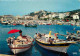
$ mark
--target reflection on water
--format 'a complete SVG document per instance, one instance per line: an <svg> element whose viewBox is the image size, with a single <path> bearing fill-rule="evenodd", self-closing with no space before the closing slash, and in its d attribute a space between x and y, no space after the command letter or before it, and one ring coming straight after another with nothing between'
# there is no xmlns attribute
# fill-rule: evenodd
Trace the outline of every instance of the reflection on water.
<svg viewBox="0 0 80 56"><path fill-rule="evenodd" d="M39 26L35 28L31 27L32 28L28 27L25 27L21 25L14 26L8 25L1 25L0 23L0 54L8 54L13 55L13 53L12 53L7 45L6 39L10 36L16 35L15 36L16 38L19 34L20 33L8 34L7 35L8 31L10 31L12 29L21 29L23 31L23 35L27 35L26 34L34 38L34 36L36 32L45 33L46 34L47 33L48 35L49 31L55 32L53 33L57 33L57 32L61 34L66 34L66 31L71 32L72 32L76 33L77 32L72 30L75 28L77 29L75 30L80 30L80 27L73 26L67 25L39 25ZM18 54L17 56L64 56L65 55L66 56L66 54L59 53L53 52L46 50L45 49L40 47L40 46L35 43L34 44L31 49L30 49L27 51L23 53ZM69 56L71 56L78 55L76 56L80 55L80 52L77 51L80 49L79 47L74 45L75 46L71 45L68 50L67 52ZM59 36L59 39L67 39L65 37L61 36ZM74 52L79 52L77 54ZM77 45L79 45L78 43Z"/></svg>

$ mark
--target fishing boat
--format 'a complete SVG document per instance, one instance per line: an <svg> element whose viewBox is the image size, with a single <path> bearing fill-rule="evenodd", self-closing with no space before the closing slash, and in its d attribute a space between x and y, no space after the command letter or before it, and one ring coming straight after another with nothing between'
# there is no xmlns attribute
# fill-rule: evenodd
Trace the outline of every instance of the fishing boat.
<svg viewBox="0 0 80 56"><path fill-rule="evenodd" d="M64 36L68 36L73 40L80 42L80 30L78 30L76 31L74 27L73 31L74 29L76 32L77 33L73 33L67 32L67 35Z"/></svg>
<svg viewBox="0 0 80 56"><path fill-rule="evenodd" d="M51 32L48 33L50 34L43 34L37 33L35 36L35 40L37 44L41 46L41 47L46 49L49 50L58 52L67 53L67 50L70 44L76 43L76 41L72 40L73 41L63 40L58 39L57 35L56 34L52 35L51 36Z"/></svg>
<svg viewBox="0 0 80 56"><path fill-rule="evenodd" d="M16 26L18 24L12 24Z"/></svg>
<svg viewBox="0 0 80 56"><path fill-rule="evenodd" d="M37 25L35 24L25 24L25 27L37 27Z"/></svg>
<svg viewBox="0 0 80 56"><path fill-rule="evenodd" d="M50 25L52 24L48 24L46 25Z"/></svg>
<svg viewBox="0 0 80 56"><path fill-rule="evenodd" d="M11 50L14 54L16 54L26 51L31 48L33 40L33 38L30 38L32 37L25 35L26 36L22 36L22 31L20 30L12 29L14 30L9 31L8 34L18 32L19 31L20 35L21 36L19 36L15 39L14 35L13 37L9 37L7 40L8 45Z"/></svg>
<svg viewBox="0 0 80 56"><path fill-rule="evenodd" d="M2 21L1 24L6 25L8 25L8 22L4 21Z"/></svg>

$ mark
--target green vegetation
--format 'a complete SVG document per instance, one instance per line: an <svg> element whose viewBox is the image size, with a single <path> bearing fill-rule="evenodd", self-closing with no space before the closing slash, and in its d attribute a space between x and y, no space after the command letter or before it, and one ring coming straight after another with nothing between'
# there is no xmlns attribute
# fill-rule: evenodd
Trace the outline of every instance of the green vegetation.
<svg viewBox="0 0 80 56"><path fill-rule="evenodd" d="M69 11L70 13L70 15L72 15L76 13L79 13L80 16L80 9L76 9L78 10Z"/></svg>
<svg viewBox="0 0 80 56"><path fill-rule="evenodd" d="M0 19L4 17L0 16Z"/></svg>
<svg viewBox="0 0 80 56"><path fill-rule="evenodd" d="M66 16L64 19L64 21L70 20L69 21L73 20L74 19L70 16Z"/></svg>
<svg viewBox="0 0 80 56"><path fill-rule="evenodd" d="M79 19L75 19L76 23L78 20Z"/></svg>
<svg viewBox="0 0 80 56"><path fill-rule="evenodd" d="M48 18L44 18L45 21L50 19Z"/></svg>
<svg viewBox="0 0 80 56"><path fill-rule="evenodd" d="M52 21L56 20L60 20L60 18L58 17L54 17L56 18L52 18Z"/></svg>
<svg viewBox="0 0 80 56"><path fill-rule="evenodd" d="M40 17L42 17L44 14L47 15L51 14L51 12L48 12L44 10L42 11L38 11L37 13L33 12L29 14L29 16L33 16L38 15Z"/></svg>

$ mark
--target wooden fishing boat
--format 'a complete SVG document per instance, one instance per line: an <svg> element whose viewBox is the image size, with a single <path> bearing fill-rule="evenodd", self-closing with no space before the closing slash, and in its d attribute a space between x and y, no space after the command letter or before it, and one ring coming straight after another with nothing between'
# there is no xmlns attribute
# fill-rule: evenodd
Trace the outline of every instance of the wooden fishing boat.
<svg viewBox="0 0 80 56"><path fill-rule="evenodd" d="M21 35L16 38L18 39L15 39L14 35L13 37L9 37L7 40L8 45L11 50L14 54L16 54L26 51L31 48L33 40L33 38L30 38L32 37L25 35L26 36L22 36L22 32L20 32L21 31L13 29L13 31L12 29L9 33L8 31L9 34L12 33L20 31L19 32L20 34Z"/></svg>
<svg viewBox="0 0 80 56"><path fill-rule="evenodd" d="M33 24L25 24L25 27L37 27L37 25L35 24L31 25Z"/></svg>
<svg viewBox="0 0 80 56"><path fill-rule="evenodd" d="M5 25L9 25L8 24L6 21L2 21L1 24Z"/></svg>
<svg viewBox="0 0 80 56"><path fill-rule="evenodd" d="M52 25L50 24L45 24L48 25Z"/></svg>
<svg viewBox="0 0 80 56"><path fill-rule="evenodd" d="M59 52L66 53L68 48L70 44L76 43L77 42L73 40L73 41L64 40L56 39L56 36L55 35L43 34L45 35L42 34L40 35L38 37L38 34L35 38L35 40L37 44L44 48L48 50ZM50 41L50 39L51 39L51 40Z"/></svg>
<svg viewBox="0 0 80 56"><path fill-rule="evenodd" d="M31 49L29 48L33 45L32 44L33 39L32 38L27 36L26 38L26 36L24 37L20 40L16 40L18 39L14 40L12 37L8 38L8 41L7 42L9 47L14 54L17 54L21 52L27 51L29 49ZM10 39L11 39L11 40L10 41ZM10 42L11 41L13 42Z"/></svg>

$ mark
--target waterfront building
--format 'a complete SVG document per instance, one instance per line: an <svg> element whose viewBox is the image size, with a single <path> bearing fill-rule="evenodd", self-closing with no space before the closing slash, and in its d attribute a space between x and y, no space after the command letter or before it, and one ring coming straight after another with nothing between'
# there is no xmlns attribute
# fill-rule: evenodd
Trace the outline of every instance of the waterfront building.
<svg viewBox="0 0 80 56"><path fill-rule="evenodd" d="M28 15L24 15L23 18L27 20L32 20L33 18L33 17Z"/></svg>
<svg viewBox="0 0 80 56"><path fill-rule="evenodd" d="M77 13L73 15L73 19L76 20L74 19L79 19L79 17L78 13Z"/></svg>
<svg viewBox="0 0 80 56"><path fill-rule="evenodd" d="M70 12L66 12L65 15L68 16L70 15Z"/></svg>
<svg viewBox="0 0 80 56"><path fill-rule="evenodd" d="M46 17L43 16L41 17L40 18L40 19L44 19Z"/></svg>
<svg viewBox="0 0 80 56"><path fill-rule="evenodd" d="M54 18L60 15L57 13L52 13L48 16Z"/></svg>
<svg viewBox="0 0 80 56"><path fill-rule="evenodd" d="M64 13L59 13L59 18L61 19L65 19L63 18L67 15Z"/></svg>
<svg viewBox="0 0 80 56"><path fill-rule="evenodd" d="M38 15L34 15L36 16L33 16L33 20L38 20Z"/></svg>

